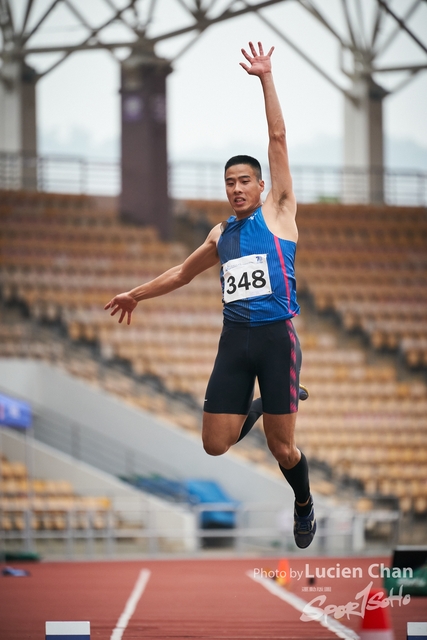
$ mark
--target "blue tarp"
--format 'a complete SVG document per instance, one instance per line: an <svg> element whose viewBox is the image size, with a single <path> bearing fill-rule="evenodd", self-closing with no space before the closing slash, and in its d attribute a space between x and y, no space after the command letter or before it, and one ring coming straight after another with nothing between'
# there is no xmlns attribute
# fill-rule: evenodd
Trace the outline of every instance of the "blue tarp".
<svg viewBox="0 0 427 640"><path fill-rule="evenodd" d="M30 428L32 424L32 414L30 405L27 403L4 395L0 395L0 425L4 425L26 429Z"/></svg>
<svg viewBox="0 0 427 640"><path fill-rule="evenodd" d="M228 504L232 507L237 507L238 503L230 498L223 490L219 484L213 481L192 479L183 482L193 502L200 504L217 503L223 503ZM203 528L231 528L235 527L235 514L233 510L217 511L212 511L208 510L202 512L202 521L201 523Z"/></svg>
<svg viewBox="0 0 427 640"><path fill-rule="evenodd" d="M206 480L190 479L182 482L170 480L159 476L146 477L142 476L122 477L122 479L142 490L147 491L164 499L172 500L175 502L185 502L189 504L204 504L223 503L229 505L234 509L227 510L201 510L201 525L203 529L216 528L231 528L235 527L235 509L239 504L227 495L219 484L213 481Z"/></svg>
<svg viewBox="0 0 427 640"><path fill-rule="evenodd" d="M141 489L149 492L165 499L170 499L174 501L184 502L188 502L190 501L188 493L181 482L169 480L162 477L147 477L137 476L132 479L132 484Z"/></svg>

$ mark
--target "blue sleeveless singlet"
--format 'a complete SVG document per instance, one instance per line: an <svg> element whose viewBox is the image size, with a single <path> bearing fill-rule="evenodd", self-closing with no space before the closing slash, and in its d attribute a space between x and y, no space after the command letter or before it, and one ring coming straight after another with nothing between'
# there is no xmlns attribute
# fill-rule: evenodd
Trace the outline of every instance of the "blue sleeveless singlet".
<svg viewBox="0 0 427 640"><path fill-rule="evenodd" d="M263 216L261 206L252 215L239 221L233 214L227 221L227 225L219 239L217 247L221 265L220 274L224 307L224 323L257 326L292 318L300 312L296 296L296 285L294 267L296 248L296 242L279 238L268 229Z"/></svg>

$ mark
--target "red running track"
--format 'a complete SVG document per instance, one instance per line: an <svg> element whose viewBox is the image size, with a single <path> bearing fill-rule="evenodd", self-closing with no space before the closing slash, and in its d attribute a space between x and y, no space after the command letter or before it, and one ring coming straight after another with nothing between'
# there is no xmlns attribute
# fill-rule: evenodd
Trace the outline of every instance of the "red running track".
<svg viewBox="0 0 427 640"><path fill-rule="evenodd" d="M141 639L267 639L335 640L338 636L315 621L301 622L300 612L268 591L246 574L256 569L275 570L278 565L278 558L256 559L148 560L128 562L43 563L14 566L28 569L32 576L23 578L0 576L0 640L44 639L45 620L89 620L91 624L91 640L109 640L132 592L142 569L149 569L151 575L122 636L122 640ZM389 562L386 558L291 558L288 562L292 571L303 571L301 580L293 579L290 586L291 592L308 602L317 596L326 595L327 604L341 605L355 601L355 595L373 579L374 586L380 586L380 580L368 576L368 568L372 563ZM396 640L406 639L406 621L427 621L426 598L412 598L407 606L389 608ZM305 566L307 561L311 572L314 567L361 567L362 577L318 579L310 589ZM360 630L361 618L354 615L348 620L343 618L339 621L349 629Z"/></svg>

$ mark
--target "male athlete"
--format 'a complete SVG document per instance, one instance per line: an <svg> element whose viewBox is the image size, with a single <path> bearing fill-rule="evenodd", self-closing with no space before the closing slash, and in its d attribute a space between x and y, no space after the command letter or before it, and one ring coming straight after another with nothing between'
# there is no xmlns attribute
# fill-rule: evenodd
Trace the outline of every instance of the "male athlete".
<svg viewBox="0 0 427 640"><path fill-rule="evenodd" d="M138 302L170 292L190 282L197 275L220 262L224 309L224 325L213 370L207 388L203 419L202 439L205 452L214 456L223 454L234 444L246 435L261 414L268 446L295 495L294 536L297 547L306 548L312 542L316 529L313 501L310 492L307 461L303 453L296 447L294 435L299 396L299 377L301 353L298 339L291 319L300 312L296 297L294 263L298 233L295 219L297 209L288 159L285 126L272 75L271 58L274 47L264 56L262 44L258 42L258 52L253 44L249 43L251 54L241 50L248 63L240 63L246 72L260 79L264 98L269 137L268 154L271 179L271 189L262 205L261 197L264 187L259 162L249 156L234 156L225 165L226 194L234 213L226 222L214 227L203 244L181 264L168 270L153 280L114 297L105 307L114 315L120 311L119 324L127 317L127 325ZM259 383L261 397L252 402L255 378Z"/></svg>

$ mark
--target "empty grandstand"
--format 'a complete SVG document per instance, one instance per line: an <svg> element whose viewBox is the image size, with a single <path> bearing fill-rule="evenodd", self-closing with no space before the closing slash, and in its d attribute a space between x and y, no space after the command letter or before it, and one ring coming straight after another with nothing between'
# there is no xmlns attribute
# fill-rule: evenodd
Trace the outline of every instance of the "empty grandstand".
<svg viewBox="0 0 427 640"><path fill-rule="evenodd" d="M402 539L411 539L427 516L426 356L422 344L427 340L423 294L425 290L426 222L425 209L309 204L299 206L298 220L300 233L297 267L303 311L296 323L303 349L302 379L310 390L310 400L300 407L299 442L307 453L315 470L313 489L332 503L342 494L357 511L370 514L380 505L403 515ZM101 309L115 291L134 286L182 260L189 250L181 243L160 241L155 228L130 226L119 221L115 201L76 196L8 191L0 193L2 205L1 272L2 317L0 350L2 358L42 360L67 371L93 386L198 435L204 390L212 366L222 320L218 272L215 268L168 297L149 300L137 312L131 327L119 326ZM57 501L78 501L68 484L67 496L44 494L47 507L35 510L34 528L60 531L68 508L57 506ZM255 466L278 478L276 463L264 445L259 428L234 451ZM228 217L227 205L223 202L185 201L180 204L177 225L199 217L213 224ZM17 482L6 463L3 474L5 530L20 529L23 519L10 508L11 482L17 491ZM97 527L109 508L107 500L96 512ZM409 339L417 345L411 356L405 347Z"/></svg>

